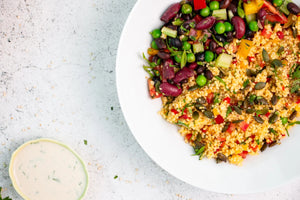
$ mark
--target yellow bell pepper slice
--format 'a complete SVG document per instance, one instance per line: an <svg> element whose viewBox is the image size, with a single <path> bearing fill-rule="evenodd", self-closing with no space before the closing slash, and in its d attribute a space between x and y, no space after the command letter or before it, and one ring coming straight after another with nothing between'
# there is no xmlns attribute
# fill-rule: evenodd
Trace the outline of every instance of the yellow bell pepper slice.
<svg viewBox="0 0 300 200"><path fill-rule="evenodd" d="M239 56L245 59L246 59L253 45L253 42L249 40L243 39L242 39L239 47L237 53Z"/></svg>

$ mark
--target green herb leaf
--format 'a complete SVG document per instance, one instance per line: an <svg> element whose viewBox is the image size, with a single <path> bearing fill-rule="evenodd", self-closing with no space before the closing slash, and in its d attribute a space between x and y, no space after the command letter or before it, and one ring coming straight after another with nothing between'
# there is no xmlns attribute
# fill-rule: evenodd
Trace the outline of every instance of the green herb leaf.
<svg viewBox="0 0 300 200"><path fill-rule="evenodd" d="M115 174L114 179L117 179L118 177L118 175L116 175Z"/></svg>
<svg viewBox="0 0 300 200"><path fill-rule="evenodd" d="M298 67L294 72L292 75L292 78L297 79L295 78L299 79L300 77L300 68Z"/></svg>
<svg viewBox="0 0 300 200"><path fill-rule="evenodd" d="M88 144L87 140L84 140L84 144L87 145Z"/></svg>
<svg viewBox="0 0 300 200"><path fill-rule="evenodd" d="M194 104L193 103L189 103L185 105L182 110L181 114L182 116L186 108L194 106Z"/></svg>
<svg viewBox="0 0 300 200"><path fill-rule="evenodd" d="M220 103L219 95L221 95L216 93L215 92L214 99L214 104Z"/></svg>
<svg viewBox="0 0 300 200"><path fill-rule="evenodd" d="M228 106L226 113L226 119L228 117L231 112L232 114L232 110L231 106Z"/></svg>
<svg viewBox="0 0 300 200"><path fill-rule="evenodd" d="M186 64L187 60L187 56L186 51L184 51L181 58L181 68L183 68Z"/></svg>
<svg viewBox="0 0 300 200"><path fill-rule="evenodd" d="M181 26L182 25L184 21L179 18L176 19L171 23L176 26Z"/></svg>
<svg viewBox="0 0 300 200"><path fill-rule="evenodd" d="M148 66L143 66L143 68L149 75L151 79L154 77L154 76L151 70L149 70L153 68Z"/></svg>
<svg viewBox="0 0 300 200"><path fill-rule="evenodd" d="M184 123L179 120L178 121L176 124L178 125L185 126L186 128L190 128L189 127L188 125Z"/></svg>
<svg viewBox="0 0 300 200"><path fill-rule="evenodd" d="M249 84L250 82L248 78L243 84L243 88L246 88Z"/></svg>
<svg viewBox="0 0 300 200"><path fill-rule="evenodd" d="M287 125L292 126L296 124L300 124L300 121L294 121L296 122L292 122Z"/></svg>
<svg viewBox="0 0 300 200"><path fill-rule="evenodd" d="M253 95L250 95L249 101L250 103L254 103L255 100L257 96L255 94L251 94Z"/></svg>
<svg viewBox="0 0 300 200"><path fill-rule="evenodd" d="M214 77L223 84L224 84L226 90L229 91L230 91L228 87L227 89L227 86L224 80L221 78L217 76Z"/></svg>
<svg viewBox="0 0 300 200"><path fill-rule="evenodd" d="M270 128L269 131L275 135L278 135L277 131L272 128Z"/></svg>
<svg viewBox="0 0 300 200"><path fill-rule="evenodd" d="M297 92L300 88L300 79L298 79L294 81L293 82L290 87L291 87L291 93L293 93Z"/></svg>
<svg viewBox="0 0 300 200"><path fill-rule="evenodd" d="M157 64L153 62L150 62L146 57L144 53L143 52L143 57L145 61L149 64L151 68L155 68L153 67L157 66Z"/></svg>
<svg viewBox="0 0 300 200"><path fill-rule="evenodd" d="M261 144L260 143L259 139L256 140L257 145Z"/></svg>

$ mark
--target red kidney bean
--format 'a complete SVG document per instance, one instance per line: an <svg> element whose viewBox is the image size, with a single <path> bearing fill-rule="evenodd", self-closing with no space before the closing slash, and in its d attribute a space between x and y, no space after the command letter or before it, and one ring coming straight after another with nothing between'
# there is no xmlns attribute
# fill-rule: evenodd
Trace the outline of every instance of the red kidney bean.
<svg viewBox="0 0 300 200"><path fill-rule="evenodd" d="M165 41L161 38L157 38L156 40L155 38L155 42L157 46L159 49L163 49L167 48Z"/></svg>
<svg viewBox="0 0 300 200"><path fill-rule="evenodd" d="M217 49L218 44L213 40L211 41L210 41L209 45L209 49L210 51L215 52L216 47Z"/></svg>
<svg viewBox="0 0 300 200"><path fill-rule="evenodd" d="M224 0L220 2L220 7L221 9L225 9L229 7L231 1L229 0Z"/></svg>
<svg viewBox="0 0 300 200"><path fill-rule="evenodd" d="M232 3L230 3L228 7L228 10L232 11L233 14L236 14L237 12L237 7Z"/></svg>
<svg viewBox="0 0 300 200"><path fill-rule="evenodd" d="M190 77L194 76L194 70L191 69L187 67L184 67L184 68L177 72L174 79L173 79L175 83L179 83L185 79L189 78Z"/></svg>
<svg viewBox="0 0 300 200"><path fill-rule="evenodd" d="M227 32L226 42L232 42L233 40L233 34L230 30L230 32Z"/></svg>
<svg viewBox="0 0 300 200"><path fill-rule="evenodd" d="M265 9L266 8L262 8L258 11L257 16L257 18L260 20L264 20L266 18L267 12Z"/></svg>
<svg viewBox="0 0 300 200"><path fill-rule="evenodd" d="M206 67L204 66L199 66L197 69L197 74L202 74L206 69Z"/></svg>
<svg viewBox="0 0 300 200"><path fill-rule="evenodd" d="M288 2L287 8L289 11L290 12L295 15L298 15L300 12L300 8L294 3L290 2L289 4Z"/></svg>
<svg viewBox="0 0 300 200"><path fill-rule="evenodd" d="M207 79L210 80L213 78L213 73L209 70L207 69L204 74Z"/></svg>
<svg viewBox="0 0 300 200"><path fill-rule="evenodd" d="M198 66L196 62L192 63L187 67L193 70Z"/></svg>
<svg viewBox="0 0 300 200"><path fill-rule="evenodd" d="M157 55L158 57L165 60L170 58L171 57L170 54L163 51L159 51Z"/></svg>
<svg viewBox="0 0 300 200"><path fill-rule="evenodd" d="M181 7L180 3L176 3L174 4L173 4L170 6L168 8L163 14L160 19L165 22L167 23L168 22L176 16L179 11Z"/></svg>
<svg viewBox="0 0 300 200"><path fill-rule="evenodd" d="M218 54L225 53L226 52L225 48L221 47L217 47L215 50L215 53Z"/></svg>
<svg viewBox="0 0 300 200"><path fill-rule="evenodd" d="M162 77L163 81L167 80L168 79L173 79L175 76L174 67L169 66L174 64L174 63L172 59L166 59L168 60L164 60L163 64L162 73Z"/></svg>
<svg viewBox="0 0 300 200"><path fill-rule="evenodd" d="M175 97L179 96L182 92L182 89L178 88L178 87L167 82L160 84L160 88L159 86L161 92L166 96L171 96Z"/></svg>
<svg viewBox="0 0 300 200"><path fill-rule="evenodd" d="M244 36L246 29L245 23L243 19L242 18L238 16L234 16L231 20L232 23L236 32L236 38L240 39Z"/></svg>
<svg viewBox="0 0 300 200"><path fill-rule="evenodd" d="M214 24L216 20L216 18L212 16L208 17L207 17L203 19L196 25L196 29L200 30L207 29L211 28Z"/></svg>

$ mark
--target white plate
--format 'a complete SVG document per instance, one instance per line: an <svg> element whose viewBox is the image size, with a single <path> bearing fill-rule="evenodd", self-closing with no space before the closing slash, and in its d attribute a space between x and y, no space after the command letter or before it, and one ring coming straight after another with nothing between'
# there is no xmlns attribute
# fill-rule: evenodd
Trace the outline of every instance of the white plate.
<svg viewBox="0 0 300 200"><path fill-rule="evenodd" d="M251 193L264 191L281 185L300 175L300 157L298 153L300 150L300 127L295 127L290 133L290 137L282 140L282 144L268 149L264 152L256 156L248 156L244 162L242 167L231 165L227 163L216 164L214 160L203 159L200 162L196 156L192 156L193 150L183 139L177 131L177 127L165 121L158 113L161 107L161 102L159 99L153 100L149 97L146 79L146 74L142 66L146 64L142 58L142 53L147 51L151 41L150 31L161 26L162 22L159 19L164 10L172 3L177 2L177 0L139 0L134 7L128 18L122 33L118 49L116 75L119 99L124 116L132 133L140 145L153 160L164 169L174 176L190 184L206 190L225 193Z"/></svg>

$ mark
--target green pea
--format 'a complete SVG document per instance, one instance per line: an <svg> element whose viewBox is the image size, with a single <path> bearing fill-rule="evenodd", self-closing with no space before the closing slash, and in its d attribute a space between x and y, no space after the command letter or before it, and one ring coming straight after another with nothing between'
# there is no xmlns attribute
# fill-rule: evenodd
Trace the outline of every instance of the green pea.
<svg viewBox="0 0 300 200"><path fill-rule="evenodd" d="M192 53L188 53L187 56L187 62L190 63L195 62L195 55Z"/></svg>
<svg viewBox="0 0 300 200"><path fill-rule="evenodd" d="M200 14L202 17L206 17L210 15L210 9L207 5L207 7L200 10Z"/></svg>
<svg viewBox="0 0 300 200"><path fill-rule="evenodd" d="M181 58L182 58L181 54L176 55L174 56L174 60L178 63L181 63Z"/></svg>
<svg viewBox="0 0 300 200"><path fill-rule="evenodd" d="M196 83L201 87L204 86L207 82L207 78L203 75L199 75L196 79Z"/></svg>
<svg viewBox="0 0 300 200"><path fill-rule="evenodd" d="M188 14L192 13L192 9L193 10L191 5L189 4L183 4L181 10L183 14Z"/></svg>
<svg viewBox="0 0 300 200"><path fill-rule="evenodd" d="M154 39L160 38L161 34L162 34L160 29L155 29L150 33Z"/></svg>
<svg viewBox="0 0 300 200"><path fill-rule="evenodd" d="M151 43L151 47L154 49L158 50L159 49L154 39Z"/></svg>
<svg viewBox="0 0 300 200"><path fill-rule="evenodd" d="M206 62L210 62L213 61L214 57L214 53L211 51L205 51L205 60Z"/></svg>
<svg viewBox="0 0 300 200"><path fill-rule="evenodd" d="M225 31L228 32L233 31L233 25L229 22L224 22L225 27Z"/></svg>
<svg viewBox="0 0 300 200"><path fill-rule="evenodd" d="M219 8L219 2L217 1L214 1L210 2L209 6L210 10L218 10Z"/></svg>
<svg viewBox="0 0 300 200"><path fill-rule="evenodd" d="M284 0L273 0L274 7L275 6L277 6L278 7L282 5L283 1Z"/></svg>
<svg viewBox="0 0 300 200"><path fill-rule="evenodd" d="M185 41L184 43L183 41L183 50L186 50L187 51L191 49L191 44L189 42Z"/></svg>
<svg viewBox="0 0 300 200"><path fill-rule="evenodd" d="M223 34L225 32L225 28L226 28L224 24L225 23L219 22L215 25L215 29L218 34Z"/></svg>
<svg viewBox="0 0 300 200"><path fill-rule="evenodd" d="M287 117L283 117L281 118L282 124L283 125L284 125L288 123L288 118Z"/></svg>
<svg viewBox="0 0 300 200"><path fill-rule="evenodd" d="M258 31L258 25L257 21L251 21L248 25L250 30L256 32Z"/></svg>

